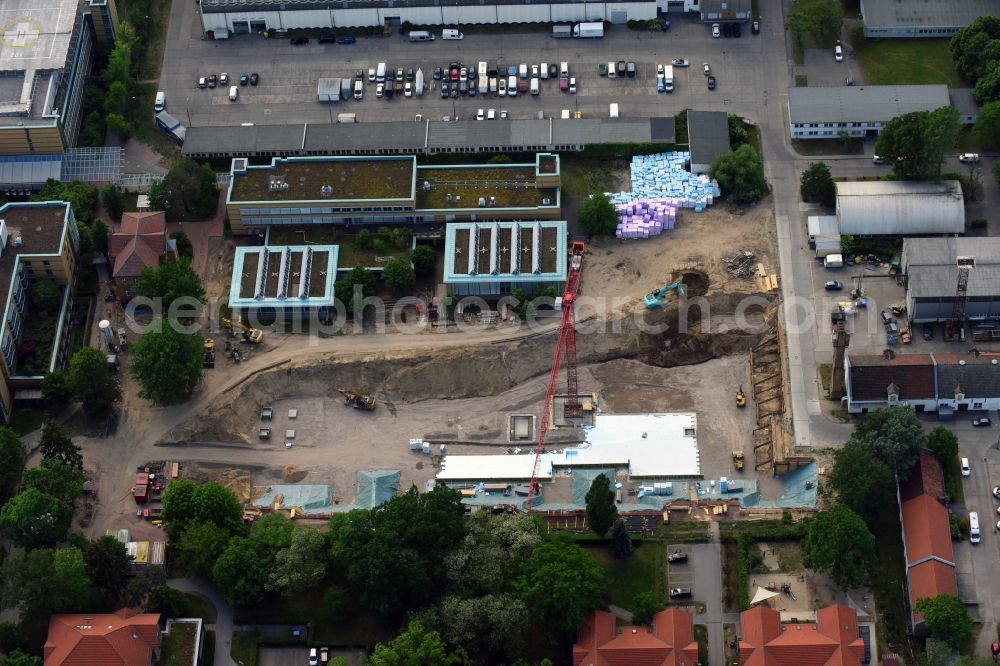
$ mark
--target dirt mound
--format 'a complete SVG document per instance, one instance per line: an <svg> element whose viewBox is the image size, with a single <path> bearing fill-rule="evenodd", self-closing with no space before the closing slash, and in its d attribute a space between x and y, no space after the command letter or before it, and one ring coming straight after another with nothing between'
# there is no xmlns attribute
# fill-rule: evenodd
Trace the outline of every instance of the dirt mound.
<svg viewBox="0 0 1000 666"><path fill-rule="evenodd" d="M296 483L304 479L309 474L309 469L306 467L298 465L286 465L282 470L281 480L286 483Z"/></svg>
<svg viewBox="0 0 1000 666"><path fill-rule="evenodd" d="M215 481L234 492L241 503L248 503L252 498L251 474L249 470L241 469L226 469L217 474Z"/></svg>

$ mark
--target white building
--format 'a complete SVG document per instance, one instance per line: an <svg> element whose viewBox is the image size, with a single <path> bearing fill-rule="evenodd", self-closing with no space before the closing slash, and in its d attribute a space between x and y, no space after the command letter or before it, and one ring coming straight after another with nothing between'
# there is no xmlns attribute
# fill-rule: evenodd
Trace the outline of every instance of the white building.
<svg viewBox="0 0 1000 666"><path fill-rule="evenodd" d="M917 38L950 37L959 29L968 25L979 16L1000 15L1000 0L938 0L932 3L919 0L861 0L860 7L863 19L864 33L866 38Z"/></svg>
<svg viewBox="0 0 1000 666"><path fill-rule="evenodd" d="M839 224L839 234L864 236L877 235L907 236L929 234L963 234L965 227L964 199L959 181L924 182L904 181L836 182L836 211Z"/></svg>
<svg viewBox="0 0 1000 666"><path fill-rule="evenodd" d="M892 118L911 112L933 110L952 105L946 85L901 85L890 86L789 87L788 114L791 136L794 140L803 139L838 139L842 130L852 137L876 137Z"/></svg>

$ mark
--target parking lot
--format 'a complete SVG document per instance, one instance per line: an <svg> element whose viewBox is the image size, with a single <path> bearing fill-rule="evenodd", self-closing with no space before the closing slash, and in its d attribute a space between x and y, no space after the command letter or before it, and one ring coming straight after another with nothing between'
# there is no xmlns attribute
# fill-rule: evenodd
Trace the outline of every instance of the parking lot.
<svg viewBox="0 0 1000 666"><path fill-rule="evenodd" d="M232 125L247 122L266 124L334 122L338 113L355 112L359 121L413 120L417 113L430 120L447 116L472 119L478 108L507 110L510 118L558 117L563 110L578 111L585 117L607 116L610 102L618 102L621 117L673 115L684 108L732 110L756 117L767 96L764 67L746 67L747 62L765 63L783 61L782 44L772 37L782 31L764 23L759 37L745 29L740 39L712 39L709 27L689 17L676 17L669 32L636 32L624 26L611 26L603 39L554 39L546 32L521 33L467 34L463 40L412 43L400 33L387 38L359 38L354 45L320 44L314 38L306 45L293 46L288 39L268 39L255 35L238 36L225 41L202 40L196 4L183 4L174 8L185 15L172 21L160 82L170 112L187 126ZM433 70L458 61L469 67L488 59L506 65L567 62L579 88L576 95L560 92L558 80L541 81L540 96L519 95L515 98L486 96L441 99ZM367 70L382 61L394 68L422 68L427 89L423 97L375 99L375 83L367 82ZM365 73L364 99L327 103L317 101L318 78L353 77L359 70ZM261 85L241 87L238 102L229 102L228 88L198 89L197 78L226 72L236 81L242 73L259 72ZM675 92L656 93L656 65L667 64L676 57L690 61L688 68L675 68ZM598 63L619 60L636 62L636 77L608 79L599 75ZM702 69L703 62L710 62L718 87L709 92ZM497 30L517 30L514 25Z"/></svg>

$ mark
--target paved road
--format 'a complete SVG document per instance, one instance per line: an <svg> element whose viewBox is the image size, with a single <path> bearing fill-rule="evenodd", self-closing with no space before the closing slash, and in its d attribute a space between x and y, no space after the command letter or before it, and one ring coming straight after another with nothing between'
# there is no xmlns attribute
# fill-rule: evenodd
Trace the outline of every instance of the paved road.
<svg viewBox="0 0 1000 666"><path fill-rule="evenodd" d="M216 613L215 633L216 637L214 663L219 666L236 666L230 656L231 643L233 631L233 612L231 607L223 601L216 587L200 580L184 578L186 579L172 579L168 581L168 585L183 592L195 594L208 600L214 606Z"/></svg>
<svg viewBox="0 0 1000 666"><path fill-rule="evenodd" d="M706 544L692 544L689 548L689 562L686 566L692 568L693 578L692 584L694 597L705 602L705 612L695 616L695 622L707 625L708 641L709 663L724 664L725 647L723 625L724 619L721 558L721 544L718 521L710 521L711 542Z"/></svg>

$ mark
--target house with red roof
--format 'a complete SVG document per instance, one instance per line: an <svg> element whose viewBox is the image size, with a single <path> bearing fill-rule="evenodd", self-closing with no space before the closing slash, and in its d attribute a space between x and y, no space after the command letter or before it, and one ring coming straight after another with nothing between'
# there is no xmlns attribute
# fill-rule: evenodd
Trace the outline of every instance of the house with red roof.
<svg viewBox="0 0 1000 666"><path fill-rule="evenodd" d="M172 243L167 239L165 216L164 212L128 212L123 214L121 223L118 230L111 234L109 245L109 252L112 276L115 284L115 293L120 303L126 303L132 299L134 286L144 268L157 268L171 253Z"/></svg>
<svg viewBox="0 0 1000 666"><path fill-rule="evenodd" d="M87 614L55 615L51 617L47 640L44 646L44 666L150 666L159 652L159 614L141 613L124 608L112 614Z"/></svg>
<svg viewBox="0 0 1000 666"><path fill-rule="evenodd" d="M927 635L922 615L914 610L918 599L945 594L958 596L955 556L951 539L950 525L941 466L931 451L922 449L916 464L908 477L898 485L898 493L908 588L913 632L918 635Z"/></svg>
<svg viewBox="0 0 1000 666"><path fill-rule="evenodd" d="M859 633L856 612L844 604L837 604L817 610L815 624L794 623L781 624L779 611L760 604L740 614L739 663L746 666L861 666L865 655L864 642Z"/></svg>
<svg viewBox="0 0 1000 666"><path fill-rule="evenodd" d="M655 615L651 626L617 626L615 615L604 611L594 611L573 648L573 666L696 666L698 662L698 647L694 637L692 614L679 608L670 608Z"/></svg>

